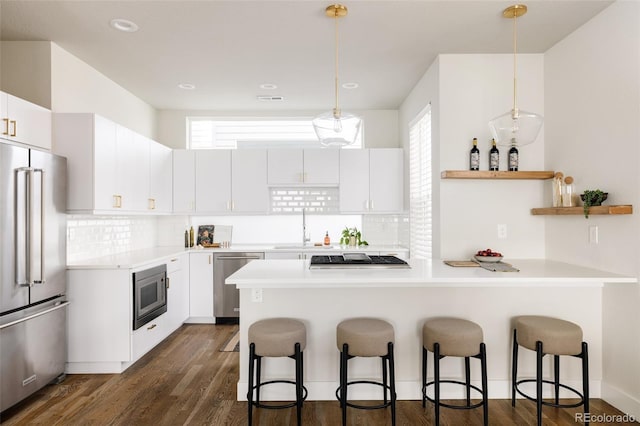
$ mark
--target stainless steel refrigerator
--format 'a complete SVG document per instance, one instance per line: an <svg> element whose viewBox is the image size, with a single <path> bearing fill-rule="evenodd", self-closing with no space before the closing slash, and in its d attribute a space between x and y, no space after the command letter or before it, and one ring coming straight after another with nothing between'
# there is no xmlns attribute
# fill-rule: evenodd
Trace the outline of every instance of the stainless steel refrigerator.
<svg viewBox="0 0 640 426"><path fill-rule="evenodd" d="M66 265L66 159L46 152L0 142L0 411L7 409L51 382L64 377L66 355Z"/></svg>

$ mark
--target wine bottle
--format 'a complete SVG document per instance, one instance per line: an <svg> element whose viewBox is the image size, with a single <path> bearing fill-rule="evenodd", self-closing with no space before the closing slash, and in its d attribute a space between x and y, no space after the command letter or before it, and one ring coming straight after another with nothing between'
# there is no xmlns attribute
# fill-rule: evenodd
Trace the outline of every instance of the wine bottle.
<svg viewBox="0 0 640 426"><path fill-rule="evenodd" d="M516 147L516 143L515 138L511 138L511 147L509 151L509 156L508 167L509 171L518 171L519 155L518 150Z"/></svg>
<svg viewBox="0 0 640 426"><path fill-rule="evenodd" d="M499 150L497 149L495 139L492 139L492 147L489 153L489 170L492 171L498 171L499 169Z"/></svg>
<svg viewBox="0 0 640 426"><path fill-rule="evenodd" d="M477 147L477 138L473 138L473 146L470 152L470 170L475 171L479 170L480 156L480 152L478 148Z"/></svg>

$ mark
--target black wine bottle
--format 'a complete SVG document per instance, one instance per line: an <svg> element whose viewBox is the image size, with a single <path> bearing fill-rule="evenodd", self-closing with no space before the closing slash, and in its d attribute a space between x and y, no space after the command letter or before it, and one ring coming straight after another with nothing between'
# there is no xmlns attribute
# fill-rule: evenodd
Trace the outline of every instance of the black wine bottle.
<svg viewBox="0 0 640 426"><path fill-rule="evenodd" d="M515 139L512 139L511 142L512 145L509 151L509 159L508 163L509 171L518 171L519 155L517 147L516 149L516 144Z"/></svg>
<svg viewBox="0 0 640 426"><path fill-rule="evenodd" d="M470 170L475 171L479 170L480 156L480 152L478 148L477 147L477 138L473 138L473 146L470 152Z"/></svg>
<svg viewBox="0 0 640 426"><path fill-rule="evenodd" d="M499 150L497 149L495 139L492 139L492 147L489 153L489 170L492 171L498 171L499 169Z"/></svg>

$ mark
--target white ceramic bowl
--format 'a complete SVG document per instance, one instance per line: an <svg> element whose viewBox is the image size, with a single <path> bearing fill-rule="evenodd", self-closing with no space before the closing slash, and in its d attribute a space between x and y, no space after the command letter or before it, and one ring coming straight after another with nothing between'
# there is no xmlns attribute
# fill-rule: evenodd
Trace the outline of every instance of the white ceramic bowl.
<svg viewBox="0 0 640 426"><path fill-rule="evenodd" d="M494 263L501 261L503 258L503 256L484 256L474 255L474 257L477 261L481 262Z"/></svg>

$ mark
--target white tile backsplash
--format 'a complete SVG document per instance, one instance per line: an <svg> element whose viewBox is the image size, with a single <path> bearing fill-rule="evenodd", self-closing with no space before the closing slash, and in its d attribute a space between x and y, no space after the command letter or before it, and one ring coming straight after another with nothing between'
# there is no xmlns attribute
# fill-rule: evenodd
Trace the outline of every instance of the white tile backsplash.
<svg viewBox="0 0 640 426"><path fill-rule="evenodd" d="M157 218L143 216L123 217L68 215L67 220L67 260L72 262L146 248L158 246L157 227Z"/></svg>
<svg viewBox="0 0 640 426"><path fill-rule="evenodd" d="M402 215L364 215L362 222L362 234L369 244L382 245L400 245L409 247L409 219L407 214Z"/></svg>

